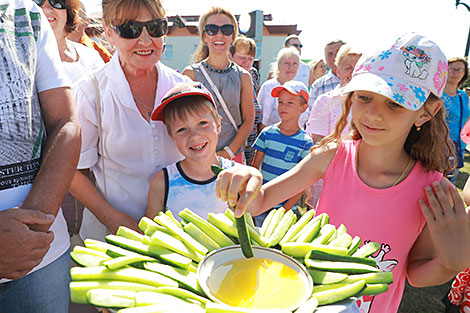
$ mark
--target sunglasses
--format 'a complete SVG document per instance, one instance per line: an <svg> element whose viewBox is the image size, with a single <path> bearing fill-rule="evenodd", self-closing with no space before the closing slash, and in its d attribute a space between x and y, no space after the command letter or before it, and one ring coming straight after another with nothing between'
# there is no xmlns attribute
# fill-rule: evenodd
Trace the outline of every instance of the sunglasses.
<svg viewBox="0 0 470 313"><path fill-rule="evenodd" d="M449 73L450 72L455 72L462 73L466 70L463 68L448 68Z"/></svg>
<svg viewBox="0 0 470 313"><path fill-rule="evenodd" d="M145 22L142 22L131 20L119 25L110 25L116 32L120 37L127 39L134 39L140 37L144 27L146 28L150 36L156 38L161 37L167 33L168 26L168 22L166 18L157 18L157 19Z"/></svg>
<svg viewBox="0 0 470 313"><path fill-rule="evenodd" d="M206 26L205 24L204 31L210 36L215 36L219 31L220 30L222 34L226 36L230 36L233 35L234 31L234 26L230 24L227 24L220 26L213 24L207 24Z"/></svg>
<svg viewBox="0 0 470 313"><path fill-rule="evenodd" d="M48 0L52 8L63 10L61 9L66 9L65 0ZM46 0L33 0L38 6L42 7Z"/></svg>
<svg viewBox="0 0 470 313"><path fill-rule="evenodd" d="M302 44L298 44L294 43L295 44L290 45L296 47L297 48L301 48L304 46Z"/></svg>

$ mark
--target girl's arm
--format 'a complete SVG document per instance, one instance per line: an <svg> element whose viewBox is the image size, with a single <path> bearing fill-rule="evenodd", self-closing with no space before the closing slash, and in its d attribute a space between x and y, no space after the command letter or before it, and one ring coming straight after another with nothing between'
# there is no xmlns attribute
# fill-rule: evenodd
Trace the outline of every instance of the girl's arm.
<svg viewBox="0 0 470 313"><path fill-rule="evenodd" d="M470 210L466 208L456 188L444 177L440 183L435 182L430 186L426 187L425 191L429 202L429 207L421 198L419 203L427 222L422 232L416 241L410 252L409 257L407 273L409 281L412 285L422 287L442 284L450 280L459 272L467 268L470 263Z"/></svg>
<svg viewBox="0 0 470 313"><path fill-rule="evenodd" d="M145 215L146 216L152 219L160 212L164 210L165 185L165 181L164 172L160 170L153 178L151 182L149 187L148 198L148 204L147 209Z"/></svg>
<svg viewBox="0 0 470 313"><path fill-rule="evenodd" d="M258 150L256 150L254 158L252 162L252 166L259 170L261 170L261 165L264 158L264 153Z"/></svg>
<svg viewBox="0 0 470 313"><path fill-rule="evenodd" d="M89 177L89 169L81 169L76 171L69 189L72 195L93 213L100 222L104 225L114 234L116 233L120 225L125 226L139 232L141 232L136 221L126 214L114 208L102 197Z"/></svg>
<svg viewBox="0 0 470 313"><path fill-rule="evenodd" d="M470 176L467 180L463 190L463 198L466 205L470 205Z"/></svg>
<svg viewBox="0 0 470 313"><path fill-rule="evenodd" d="M241 216L246 209L255 217L268 209L283 201L292 197L308 187L324 175L336 151L336 144L332 144L315 150L308 155L299 163L295 167L278 177L262 186L262 175L257 169L247 166L239 166L228 169L221 172L217 180L216 192L218 197L223 201L228 201L231 206L237 205L235 213L237 217Z"/></svg>

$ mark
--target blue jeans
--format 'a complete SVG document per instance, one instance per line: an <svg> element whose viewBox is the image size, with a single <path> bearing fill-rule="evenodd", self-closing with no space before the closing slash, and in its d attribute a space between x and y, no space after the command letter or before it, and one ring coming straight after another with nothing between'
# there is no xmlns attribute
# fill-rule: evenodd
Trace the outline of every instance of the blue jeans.
<svg viewBox="0 0 470 313"><path fill-rule="evenodd" d="M69 290L70 276L70 248L65 253L53 262L42 268L17 280L12 281L0 284L0 313L68 313L69 307L69 298L70 294Z"/></svg>

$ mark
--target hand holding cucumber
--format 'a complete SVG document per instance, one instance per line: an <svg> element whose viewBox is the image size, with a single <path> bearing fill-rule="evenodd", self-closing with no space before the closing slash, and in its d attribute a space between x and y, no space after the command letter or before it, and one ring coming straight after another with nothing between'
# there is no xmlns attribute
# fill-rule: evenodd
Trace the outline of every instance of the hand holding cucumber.
<svg viewBox="0 0 470 313"><path fill-rule="evenodd" d="M236 206L235 217L241 217L247 209L247 205L254 199L255 199L259 192L263 181L261 173L255 168L248 166L237 166L224 170L218 177L216 185L216 194L222 201L226 201L232 207Z"/></svg>

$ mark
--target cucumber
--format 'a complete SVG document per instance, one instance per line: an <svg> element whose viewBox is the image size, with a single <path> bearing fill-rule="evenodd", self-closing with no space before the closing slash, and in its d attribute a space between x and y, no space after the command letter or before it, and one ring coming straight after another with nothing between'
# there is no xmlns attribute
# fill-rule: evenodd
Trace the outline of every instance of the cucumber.
<svg viewBox="0 0 470 313"><path fill-rule="evenodd" d="M339 236L343 234L346 234L347 232L347 230L344 224L341 224L337 229L337 235Z"/></svg>
<svg viewBox="0 0 470 313"><path fill-rule="evenodd" d="M175 225L181 229L183 229L183 225L181 225L181 223L175 218L173 214L170 210L167 210L163 213L167 216L172 220Z"/></svg>
<svg viewBox="0 0 470 313"><path fill-rule="evenodd" d="M366 258L362 258L344 255L340 255L334 254L319 250L313 249L306 256L306 258L318 260L333 261L345 262L360 263L368 265L372 267L376 267L376 263L375 260Z"/></svg>
<svg viewBox="0 0 470 313"><path fill-rule="evenodd" d="M247 225L252 227L255 228L255 227L254 223L253 218L250 212L245 211L246 219ZM229 208L228 211L231 211Z"/></svg>
<svg viewBox="0 0 470 313"><path fill-rule="evenodd" d="M313 238L315 238L317 235L320 229L320 224L321 224L319 220L316 221L310 225L308 225L300 232L298 237L297 237L295 242L312 242Z"/></svg>
<svg viewBox="0 0 470 313"><path fill-rule="evenodd" d="M145 306L130 308L125 308L116 312L119 313L179 313L184 312L201 313L205 313L205 311L200 305L188 303L184 304L180 303L175 305L175 304L166 303L164 304L156 304Z"/></svg>
<svg viewBox="0 0 470 313"><path fill-rule="evenodd" d="M176 221L165 214L163 212L154 218L155 221L164 227L167 228L171 235L175 236L182 242L193 250L200 254L204 256L208 253L208 249L202 245L183 230L182 226L176 222Z"/></svg>
<svg viewBox="0 0 470 313"><path fill-rule="evenodd" d="M344 233L337 236L336 239L333 240L328 244L334 246L349 248L350 247L352 242L352 236L346 233Z"/></svg>
<svg viewBox="0 0 470 313"><path fill-rule="evenodd" d="M375 272L380 272L380 270L374 267L365 264L348 262L339 262L318 260L306 259L304 261L306 266L318 270L336 272L340 273L353 274L359 274Z"/></svg>
<svg viewBox="0 0 470 313"><path fill-rule="evenodd" d="M322 213L316 217L315 218L319 217L321 221L321 227L323 227L327 224L329 223L329 217L327 213Z"/></svg>
<svg viewBox="0 0 470 313"><path fill-rule="evenodd" d="M101 251L80 246L76 245L78 246L75 246L72 252L79 253L84 253L100 257L107 259L108 259L112 258L110 256L106 254L106 252Z"/></svg>
<svg viewBox="0 0 470 313"><path fill-rule="evenodd" d="M366 285L365 281L360 281L337 288L318 292L312 294L318 301L319 306L324 305L331 304L346 299L355 295L359 293L364 289Z"/></svg>
<svg viewBox="0 0 470 313"><path fill-rule="evenodd" d="M113 258L123 256L134 256L139 255L139 254L129 250L125 247L123 248L120 246L92 239L86 239L84 242L86 248L93 249L102 252L106 253L109 256ZM122 237L117 237L120 238L124 238Z"/></svg>
<svg viewBox="0 0 470 313"><path fill-rule="evenodd" d="M184 210L180 211L179 215L188 222L191 222L207 235L213 239L221 247L230 246L236 244L222 232L214 226L205 220L195 213L190 210L186 208Z"/></svg>
<svg viewBox="0 0 470 313"><path fill-rule="evenodd" d="M139 229L146 234L146 233L149 228L153 228L153 229L157 228L158 224L151 219L145 216L141 218L138 224Z"/></svg>
<svg viewBox="0 0 470 313"><path fill-rule="evenodd" d="M135 302L136 306L144 306L156 304L170 304L174 305L181 304L187 304L189 303L177 297L171 295L155 292L143 291L141 292L137 292L135 296Z"/></svg>
<svg viewBox="0 0 470 313"><path fill-rule="evenodd" d="M356 251L352 256L357 257L361 257L365 258L368 257L376 252L380 249L380 244L374 241L372 241L365 244Z"/></svg>
<svg viewBox="0 0 470 313"><path fill-rule="evenodd" d="M349 275L347 279L343 282L347 283L356 282L354 281L362 280L366 281L367 284L389 284L393 283L393 276L392 272L379 272L375 273L359 274L353 275Z"/></svg>
<svg viewBox="0 0 470 313"><path fill-rule="evenodd" d="M310 243L287 242L281 245L282 251L286 254L293 257L300 258L304 258L310 251L314 249L340 255L347 255L347 249L343 248L326 245Z"/></svg>
<svg viewBox="0 0 470 313"><path fill-rule="evenodd" d="M210 301L206 298L200 296L194 293L184 289L175 287L165 286L161 286L163 287L158 287L155 292L163 293L166 294L174 296L180 298L184 300L193 300L198 302L202 304L206 304Z"/></svg>
<svg viewBox="0 0 470 313"><path fill-rule="evenodd" d="M197 273L197 271L198 263L192 262L191 263L188 268L188 271L192 272Z"/></svg>
<svg viewBox="0 0 470 313"><path fill-rule="evenodd" d="M135 291L117 290L97 289L93 289L88 291L86 295L88 303L95 306L100 307L123 308L136 306L136 300L135 302L136 293Z"/></svg>
<svg viewBox="0 0 470 313"><path fill-rule="evenodd" d="M261 236L265 236L267 227L268 227L271 220L276 213L276 211L275 209L271 209L266 217L263 222L261 226L260 232Z"/></svg>
<svg viewBox="0 0 470 313"><path fill-rule="evenodd" d="M137 232L131 229L124 226L119 226L118 231L117 229L116 235L119 236L129 239L138 241L142 242L144 238L144 235Z"/></svg>
<svg viewBox="0 0 470 313"><path fill-rule="evenodd" d="M173 251L188 258L197 262L199 262L202 260L203 256L195 251L184 243L168 234L157 230L151 237L151 242L150 247L159 247Z"/></svg>
<svg viewBox="0 0 470 313"><path fill-rule="evenodd" d="M273 210L275 210L275 213L269 222L269 223L263 236L265 238L269 238L279 223L286 212L284 208L282 207L278 208Z"/></svg>
<svg viewBox="0 0 470 313"><path fill-rule="evenodd" d="M334 240L337 238L337 231L338 230L334 229L333 233L328 239L325 243L325 244L329 244Z"/></svg>
<svg viewBox="0 0 470 313"><path fill-rule="evenodd" d="M156 259L146 256L121 256L123 257L119 257L105 261L102 265L106 266L108 269L113 270L126 266L133 263L147 261L153 261Z"/></svg>
<svg viewBox="0 0 470 313"><path fill-rule="evenodd" d="M318 305L318 300L314 297L312 297L309 299L301 305L298 309L293 312L297 313L314 313Z"/></svg>
<svg viewBox="0 0 470 313"><path fill-rule="evenodd" d="M248 222L247 225L250 236L250 237L252 244L258 244L259 246L266 247L267 245L266 241L264 240L255 226L252 226L252 223ZM233 211L229 209L227 209L224 214L224 215L228 217L235 223L236 221ZM245 212L246 217L245 217L248 221L253 218L250 216L252 215L247 212Z"/></svg>
<svg viewBox="0 0 470 313"><path fill-rule="evenodd" d="M300 231L301 231L304 226L310 221L314 214L314 210L309 210L289 229L282 239L281 238L280 244L291 241L292 238Z"/></svg>
<svg viewBox="0 0 470 313"><path fill-rule="evenodd" d="M70 291L70 298L73 303L83 304L87 303L87 293L89 290L96 289L122 290L131 291L156 291L159 289L156 287L137 283L121 281L115 281L101 280L99 281L73 281L69 283Z"/></svg>
<svg viewBox="0 0 470 313"><path fill-rule="evenodd" d="M79 267L75 267L70 270L71 279L74 281L81 281L86 280L90 281L105 280L124 281L138 283L156 287L167 286L177 287L178 283L174 280L154 272L152 272L134 268L123 268L116 270L110 270L103 266L98 267L89 267L83 268Z"/></svg>
<svg viewBox="0 0 470 313"><path fill-rule="evenodd" d="M329 290L337 289L341 287L343 287L349 285L341 282L339 283L324 285L318 285L314 286L312 290L312 294Z"/></svg>
<svg viewBox="0 0 470 313"><path fill-rule="evenodd" d="M230 220L226 215L220 213L216 214L212 213L208 213L207 221L213 225L226 234L233 237L237 238L238 236L237 227L236 229L235 223Z"/></svg>
<svg viewBox="0 0 470 313"><path fill-rule="evenodd" d="M82 266L87 267L99 266L103 265L103 263L111 259L109 256L103 257L86 253L80 253L71 251L70 255L73 260L73 261Z"/></svg>
<svg viewBox="0 0 470 313"><path fill-rule="evenodd" d="M196 240L207 248L209 252L220 248L220 246L211 238L199 229L197 226L190 222L191 223L187 223L184 227L184 231L188 233L190 235Z"/></svg>
<svg viewBox="0 0 470 313"><path fill-rule="evenodd" d="M365 289L358 293L356 296L375 295L377 295L385 292L389 289L388 284L367 284Z"/></svg>
<svg viewBox="0 0 470 313"><path fill-rule="evenodd" d="M352 240L352 241L348 249L348 255L353 255L357 250L360 246L361 242L361 238L357 236L355 236Z"/></svg>
<svg viewBox="0 0 470 313"><path fill-rule="evenodd" d="M314 283L315 284L327 285L332 284L339 283L345 281L348 277L348 275L343 273L329 272L316 270L309 268L307 270L311 276Z"/></svg>
<svg viewBox="0 0 470 313"><path fill-rule="evenodd" d="M269 238L267 246L272 247L278 244L284 236L290 227L294 224L296 220L296 216L294 212L292 210L288 210L290 211L286 212L274 230Z"/></svg>
<svg viewBox="0 0 470 313"><path fill-rule="evenodd" d="M174 265L183 268L188 268L190 263L191 263L191 259L177 253L171 251L162 247L155 247L148 245L146 245L140 242L132 240L126 238L113 235L106 236L106 240L117 246L122 247L118 249L120 249L127 252L127 254L118 255L116 256L129 255L134 255L139 254L157 258L164 262L168 264Z"/></svg>
<svg viewBox="0 0 470 313"><path fill-rule="evenodd" d="M198 278L197 274L188 270L173 267L169 265L161 264L153 262L146 262L143 267L147 270L158 273L165 276L178 282L179 286L189 290L202 296L206 296L205 295L198 283Z"/></svg>
<svg viewBox="0 0 470 313"><path fill-rule="evenodd" d="M334 225L330 224L326 224L320 228L320 230L316 238L314 239L313 239L312 243L322 244L326 244L331 237L336 233L336 229Z"/></svg>
<svg viewBox="0 0 470 313"><path fill-rule="evenodd" d="M208 302L205 307L206 309L206 313L290 313L292 312L288 310L274 309L251 309L236 307L228 306L228 305L211 302Z"/></svg>

